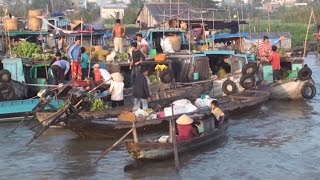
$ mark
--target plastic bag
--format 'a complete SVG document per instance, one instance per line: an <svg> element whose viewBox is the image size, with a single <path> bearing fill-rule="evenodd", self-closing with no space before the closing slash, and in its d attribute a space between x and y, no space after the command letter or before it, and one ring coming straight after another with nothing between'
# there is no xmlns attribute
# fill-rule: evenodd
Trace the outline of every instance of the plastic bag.
<svg viewBox="0 0 320 180"><path fill-rule="evenodd" d="M211 104L212 101L217 99L211 98L208 96L203 97L205 98L197 98L195 102L195 104L198 108L203 109L210 108Z"/></svg>
<svg viewBox="0 0 320 180"><path fill-rule="evenodd" d="M139 109L134 112L134 113L136 117L147 116L149 115L149 113L139 108Z"/></svg>
<svg viewBox="0 0 320 180"><path fill-rule="evenodd" d="M172 45L169 39L170 38L161 38L160 43L162 49L164 53L174 53L174 51L172 47Z"/></svg>

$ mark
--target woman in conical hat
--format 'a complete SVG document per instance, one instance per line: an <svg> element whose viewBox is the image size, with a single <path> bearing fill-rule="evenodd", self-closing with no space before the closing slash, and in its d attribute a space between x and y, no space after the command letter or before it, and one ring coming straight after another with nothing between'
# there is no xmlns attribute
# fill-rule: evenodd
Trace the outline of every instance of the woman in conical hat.
<svg viewBox="0 0 320 180"><path fill-rule="evenodd" d="M117 72L116 73L112 73L111 76L113 80L114 81L119 82L123 82L124 80L124 78L121 73Z"/></svg>
<svg viewBox="0 0 320 180"><path fill-rule="evenodd" d="M124 99L123 95L124 85L124 79L121 73L117 72L118 73L113 73L112 72L111 77L113 80L110 86L109 91L111 94L112 107L124 106Z"/></svg>
<svg viewBox="0 0 320 180"><path fill-rule="evenodd" d="M192 126L192 124L194 121L193 119L188 116L184 114L184 115L181 116L176 120L178 132L178 136L177 141L180 142L184 141L189 140L198 135L198 133L196 129Z"/></svg>

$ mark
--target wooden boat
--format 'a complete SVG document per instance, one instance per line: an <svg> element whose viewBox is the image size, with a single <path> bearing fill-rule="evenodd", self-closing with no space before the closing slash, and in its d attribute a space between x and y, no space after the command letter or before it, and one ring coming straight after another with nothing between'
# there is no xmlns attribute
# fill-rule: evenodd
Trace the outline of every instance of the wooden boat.
<svg viewBox="0 0 320 180"><path fill-rule="evenodd" d="M125 133L131 128L131 122L119 121L117 120L117 116L121 110L117 111L113 109L114 115L113 117L110 113L108 116L99 116L99 118L95 118L89 113L85 115L80 113L80 114L69 118L66 122L68 128L83 138L113 138L122 136ZM270 90L269 86L261 86L255 89L246 90L240 93L239 93L219 99L221 109L227 112L231 115L250 112L258 108L265 102L269 99L270 94ZM160 118L140 121L136 122L136 127L139 134L146 134L164 130L168 128L168 120L170 120L170 117L163 117L165 118ZM209 109L205 110L198 110L201 111L205 111L209 112ZM176 115L177 117L181 115Z"/></svg>
<svg viewBox="0 0 320 180"><path fill-rule="evenodd" d="M312 99L316 94L315 82L311 79L303 81L299 80L293 80L276 83L272 84L271 89L271 94L270 98L273 99L278 100L282 99L293 100L306 98L307 99Z"/></svg>
<svg viewBox="0 0 320 180"><path fill-rule="evenodd" d="M188 85L177 87L172 89L168 89L161 93L159 87L153 86L151 92L152 90L152 100L148 104L150 108L155 109L159 108L163 108L167 106L174 101L180 99L185 99L185 98L189 99L194 100L198 97L203 93L208 93L211 89L212 81L203 81L205 82L196 83ZM124 111L132 111L132 103L133 101L131 95L126 96L126 106L124 107L111 108L99 111L82 111L77 115L77 119L69 118L70 121L78 121L77 122L87 119L98 119L117 116ZM45 126L49 124L51 120L46 120L55 112L51 111L41 111L36 113L37 118L39 122L40 122ZM65 123L70 124L70 122Z"/></svg>
<svg viewBox="0 0 320 180"><path fill-rule="evenodd" d="M141 161L154 160L161 160L170 158L174 156L173 143L168 142L164 143L157 142L159 138L154 138L154 139L137 142L130 140L126 141L126 149L133 159ZM213 130L202 133L201 135L192 139L178 143L177 144L177 150L179 154L188 152L210 144L212 144L216 141L226 136L226 132L228 128L228 119L226 121ZM209 122L214 120L212 115L203 114L197 117L193 117L194 121L200 120L204 122L207 121Z"/></svg>

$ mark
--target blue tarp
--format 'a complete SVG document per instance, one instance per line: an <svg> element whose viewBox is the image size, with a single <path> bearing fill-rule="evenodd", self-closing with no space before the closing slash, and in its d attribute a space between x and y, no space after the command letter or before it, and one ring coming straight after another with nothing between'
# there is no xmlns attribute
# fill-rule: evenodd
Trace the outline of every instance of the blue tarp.
<svg viewBox="0 0 320 180"><path fill-rule="evenodd" d="M248 32L245 32L241 33L233 33L235 34L227 33L222 33L210 35L209 38L216 40L220 39L224 39L237 38L241 37L245 38L249 37L249 33Z"/></svg>

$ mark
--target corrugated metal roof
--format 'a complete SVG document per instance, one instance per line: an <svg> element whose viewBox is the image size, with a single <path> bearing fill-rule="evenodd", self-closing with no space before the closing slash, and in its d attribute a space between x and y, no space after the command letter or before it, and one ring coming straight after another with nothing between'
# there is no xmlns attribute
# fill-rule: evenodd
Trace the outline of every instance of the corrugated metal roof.
<svg viewBox="0 0 320 180"><path fill-rule="evenodd" d="M171 6L170 3L146 3L140 10L140 12L138 14L139 17L141 10L145 7L147 8L154 19L158 22L160 22L164 20L164 18L167 20L176 18L183 19L188 19L188 11L189 13L189 17L192 18L201 18L201 14L196 12L198 11L197 10L187 3L171 3ZM171 18L170 16L171 13Z"/></svg>
<svg viewBox="0 0 320 180"><path fill-rule="evenodd" d="M112 3L105 0L97 0L98 5L103 8L106 9L122 9L127 8L127 5L124 3Z"/></svg>

